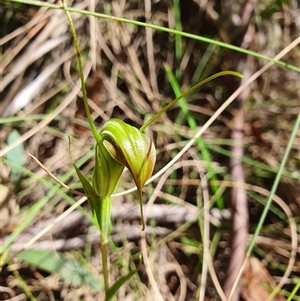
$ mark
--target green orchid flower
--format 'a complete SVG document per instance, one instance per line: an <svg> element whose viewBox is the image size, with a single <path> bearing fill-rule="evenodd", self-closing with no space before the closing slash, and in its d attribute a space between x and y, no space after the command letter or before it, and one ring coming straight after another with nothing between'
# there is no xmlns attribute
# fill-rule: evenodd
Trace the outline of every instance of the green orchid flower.
<svg viewBox="0 0 300 301"><path fill-rule="evenodd" d="M111 224L110 219L111 203L110 198L114 191L118 183L124 168L127 167L131 174L137 187L139 193L142 228L143 230L145 226L142 207L142 189L147 180L151 177L155 165L156 157L156 152L154 144L146 135L136 128L126 123L119 119L113 118L106 122L97 137L97 141L95 152L95 165L92 177L92 183L86 178L74 164L75 168L86 194L94 196L88 198L91 209L95 220L104 239L107 239L110 233Z"/></svg>
<svg viewBox="0 0 300 301"><path fill-rule="evenodd" d="M139 194L142 225L143 230L145 227L142 206L142 189L146 182L151 176L155 165L156 157L156 152L154 144L146 135L136 128L118 119L113 118L106 122L101 130L100 135L104 139L103 143L112 158L126 167L130 171L138 190Z"/></svg>
<svg viewBox="0 0 300 301"><path fill-rule="evenodd" d="M132 175L138 190L141 191L145 183L150 177L153 171L156 159L156 153L154 144L148 137L136 128L118 119L113 118L106 122L101 130L100 134L104 139L104 146L113 158L128 168Z"/></svg>

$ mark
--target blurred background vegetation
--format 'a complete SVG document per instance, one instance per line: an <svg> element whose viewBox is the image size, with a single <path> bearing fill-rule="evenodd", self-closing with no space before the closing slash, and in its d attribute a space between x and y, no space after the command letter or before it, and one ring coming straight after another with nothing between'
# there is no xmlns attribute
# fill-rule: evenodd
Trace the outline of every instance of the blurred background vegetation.
<svg viewBox="0 0 300 301"><path fill-rule="evenodd" d="M0 99L1 127L0 141L1 145L1 238L3 267L0 276L1 300L103 300L99 239L89 216L85 202L56 225L54 220L65 212L80 197L70 194L54 182L28 154L34 155L58 178L72 188L82 191L70 160L68 137L71 137L71 154L85 174L91 173L93 166L93 139L87 123L81 96L77 60L64 11L3 0L0 4L1 34L1 95ZM225 282L231 254L232 226L231 217L234 211L230 189L239 179L232 175L231 160L235 156L233 135L235 118L241 115L242 175L246 184L247 211L249 215L248 234L246 240L250 240L259 220L299 113L300 74L284 66L273 65L245 90L245 96L228 107L198 140L165 175L145 187L144 201L156 202L147 208L148 224L145 236L141 238L136 192L115 196L113 206L114 227L111 243L111 282L135 266L140 252L148 254L138 273L118 293L117 300L199 300L201 280L203 276L203 251L205 243L209 245L214 271L221 284ZM178 95L202 79L222 70L238 70L247 78L266 64L265 60L209 43L139 26L72 13L84 61L89 102L95 122L99 129L108 118L116 117L138 127ZM272 58L300 35L300 1L230 1L180 0L110 1L68 1L68 6L148 23L182 31L243 48ZM282 279L292 252L290 222L286 215L290 211L298 225L296 231L300 238L300 139L299 130L276 194L281 203L273 203L252 253L252 266L245 269L238 292L240 300L262 300ZM240 86L240 81L231 77L222 77L207 84L188 96L170 110L146 131L157 147L157 162L154 173L162 169L194 135L223 103ZM300 280L299 245L294 265L276 300L300 300L294 289ZM205 300L222 300L211 271L205 283ZM207 241L203 239L203 205L205 192L209 201L210 232ZM299 45L289 51L281 60L300 69L300 50ZM134 186L129 174L125 172L117 192L122 192ZM46 234L19 253L28 241L48 225L54 226Z"/></svg>

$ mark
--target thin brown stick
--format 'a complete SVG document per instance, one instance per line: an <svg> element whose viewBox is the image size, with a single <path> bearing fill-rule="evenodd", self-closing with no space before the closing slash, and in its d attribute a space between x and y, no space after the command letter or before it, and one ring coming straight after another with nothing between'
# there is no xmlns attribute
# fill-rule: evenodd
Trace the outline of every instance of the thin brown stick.
<svg viewBox="0 0 300 301"><path fill-rule="evenodd" d="M247 195L245 189L241 187L233 187L231 190L232 227L231 234L231 253L226 274L225 282L223 286L226 297L230 296L230 301L238 301L240 296L240 283L238 282L234 290L232 289L245 257L246 253L249 218ZM244 168L242 163L242 159L244 155L243 140L244 142L244 129L245 117L244 104L250 96L251 89L250 85L241 92L234 104L234 113L235 115L231 129L231 138L233 143L231 147L231 152L233 155L230 159L230 170L231 176L235 182L245 184ZM246 3L241 14L241 47L247 47L243 41L247 41L247 32L251 32L251 41L253 35L252 24L248 24L253 12L256 0L249 0ZM252 62L252 58L244 55L239 55L237 58L237 70L243 70L244 77L241 81L239 85L241 85L249 79L251 75L251 71L250 66ZM238 88L237 81L236 84Z"/></svg>
<svg viewBox="0 0 300 301"><path fill-rule="evenodd" d="M31 154L28 154L46 173L55 181L70 192L76 195L84 197L96 197L91 195L87 195L84 193L82 193L78 191L72 189L64 183L61 181L52 173L34 156Z"/></svg>

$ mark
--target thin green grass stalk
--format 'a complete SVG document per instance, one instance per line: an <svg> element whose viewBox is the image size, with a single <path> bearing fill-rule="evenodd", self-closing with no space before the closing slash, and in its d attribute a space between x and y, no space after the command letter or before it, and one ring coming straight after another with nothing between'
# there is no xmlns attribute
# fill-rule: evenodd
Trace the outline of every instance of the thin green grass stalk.
<svg viewBox="0 0 300 301"><path fill-rule="evenodd" d="M27 121L30 120L42 120L48 115L44 114L33 114L35 115L19 116L12 116L4 118L0 118L0 123L1 125L6 124L10 124ZM52 120L58 121L62 119L62 116L57 116Z"/></svg>
<svg viewBox="0 0 300 301"><path fill-rule="evenodd" d="M182 77L182 72L180 67L180 63L182 59L183 55L183 43L182 36L178 35L175 35L175 43L174 47L175 51L175 63L176 67L175 72L177 81L181 81ZM174 16L175 30L180 32L182 31L181 16L180 4L180 0L173 0L173 10ZM166 188L167 193L172 194L174 194L175 189L173 185L168 185ZM170 175L170 179L176 179L177 175L177 174L176 170Z"/></svg>
<svg viewBox="0 0 300 301"><path fill-rule="evenodd" d="M297 135L300 125L300 111L299 113L289 140L287 146L285 153L283 157L275 179L270 192L267 202L257 226L254 234L252 238L249 246L246 253L247 257L250 257L251 254L255 244L255 241L259 234L263 226L266 217L272 203L273 198L277 189L281 178L283 173L284 167L285 166L290 152L294 141ZM271 294L268 299L271 300L278 292L278 290L274 290Z"/></svg>
<svg viewBox="0 0 300 301"><path fill-rule="evenodd" d="M277 207L271 204L270 208L270 212L271 211L276 215L283 221L287 222L287 216ZM248 192L247 190L248 195L249 195L259 203L265 206L266 202L265 198L262 197L262 196L255 192L249 190Z"/></svg>
<svg viewBox="0 0 300 301"><path fill-rule="evenodd" d="M202 241L202 257L198 256L199 259L200 257L200 263L202 267L201 270L201 278L197 293L199 299L200 301L200 296L204 297L205 291L205 285L203 285L203 277L205 278L205 282L206 282L207 274L207 263L203 264L204 260L206 259L205 254L205 245L203 244L209 244L209 239L206 235L206 229L205 227L206 225L204 217L205 214L200 214L198 220L199 230ZM197 196L197 204L198 208L203 208L203 212L205 209L204 196L204 190L205 188L203 187L202 196L204 197L200 197L200 195Z"/></svg>
<svg viewBox="0 0 300 301"><path fill-rule="evenodd" d="M267 56L232 45L215 40L200 36L184 32L182 32L164 27L156 25L128 19L119 17L112 16L104 14L92 12L86 10L82 10L70 7L64 8L62 6L45 2L36 1L30 0L4 0L4 2L13 2L31 5L41 7L45 7L53 9L62 9L66 11L71 12L77 13L83 15L92 16L108 20L126 23L142 27L147 27L156 30L171 33L169 34L179 35L202 42L215 45L241 53L255 57L264 60L272 62L275 64L300 73L300 68L288 63L279 60L275 60Z"/></svg>
<svg viewBox="0 0 300 301"><path fill-rule="evenodd" d="M178 35L175 35L175 55L176 63L177 65L175 75L176 73L176 80L181 81L182 76L182 72L180 66L180 62L183 56L183 45L182 36ZM180 0L173 0L173 7L175 23L175 30L179 32L182 32L181 15L180 4Z"/></svg>
<svg viewBox="0 0 300 301"><path fill-rule="evenodd" d="M21 287L27 297L30 301L37 301L28 287L26 283L21 276L17 270L13 269L12 271L15 277L18 281L19 286ZM11 262L8 264L12 265L13 263Z"/></svg>
<svg viewBox="0 0 300 301"><path fill-rule="evenodd" d="M213 238L210 245L210 254L213 259L215 255L221 239L222 238L222 234L220 230L217 230L214 234Z"/></svg>
<svg viewBox="0 0 300 301"><path fill-rule="evenodd" d="M256 246L254 249L254 252L257 254L270 264L274 269L275 266L276 270L280 270L281 272L285 272L287 267L287 265L279 263L278 262L277 260L272 257L273 256L269 254L262 249Z"/></svg>
<svg viewBox="0 0 300 301"><path fill-rule="evenodd" d="M214 44L209 44L200 61L191 79L190 84L192 86L201 78L206 77L204 76L203 76L205 68L207 68L208 63L210 58L214 51L216 47Z"/></svg>
<svg viewBox="0 0 300 301"><path fill-rule="evenodd" d="M122 240L123 249L122 247L122 249L117 246L110 238L109 241L109 246L112 251L112 252L116 258L114 261L118 266L120 271L124 271L126 275L127 274L131 272L129 271L137 271L139 268L139 262L137 265L135 261L140 261L140 254L136 253L135 255L131 254L130 244L127 240L125 236L124 236ZM138 282L140 283L142 282L140 277L138 273L136 273L135 276L139 280L132 283L130 283L130 284L132 291L136 294L136 292L140 290L139 289L136 283ZM128 254L128 258L127 255L125 255L125 259L123 254ZM137 295L135 295L137 299L135 300L139 299Z"/></svg>
<svg viewBox="0 0 300 301"><path fill-rule="evenodd" d="M76 52L79 70L81 85L82 94L83 99L87 100L87 94L85 86L85 82L83 66L78 40L73 22L69 10L68 12L68 8L65 3L65 0L61 0L61 1L63 5L63 9L65 12L67 19L69 23L69 28L70 28L73 39L74 45ZM92 117L88 106L88 102L84 100L84 105L90 127L94 135L95 139L97 139L97 143L100 143L98 132L95 125L92 121Z"/></svg>
<svg viewBox="0 0 300 301"><path fill-rule="evenodd" d="M212 181L211 186L213 193L216 194L219 188L214 183L217 179L216 175L213 168L210 154L203 139L199 138L196 141L196 142L204 160L207 164L207 168L209 177ZM188 122L190 128L196 133L197 129L197 125L196 121L192 115L191 115L187 105L187 102L185 98L181 98L179 101L180 106L182 110L185 115ZM166 73L170 83L177 98L181 95L181 90L178 82L169 67L165 66ZM220 210L224 208L224 203L223 199L220 194L216 201L217 205Z"/></svg>
<svg viewBox="0 0 300 301"><path fill-rule="evenodd" d="M182 98L183 98L194 91L198 89L198 88L214 79L225 75L232 75L240 78L244 78L243 77L239 72L231 71L222 71L207 78L203 80L194 86L183 93L164 107L147 121L140 129L141 133L142 132L151 124L155 121L171 107L176 103Z"/></svg>
<svg viewBox="0 0 300 301"><path fill-rule="evenodd" d="M290 291L289 291L282 289L281 292L282 295L286 298L290 297L291 294ZM295 295L294 295L292 300L295 301L300 301L300 296ZM299 295L299 291L300 292L299 290L298 295Z"/></svg>
<svg viewBox="0 0 300 301"><path fill-rule="evenodd" d="M253 236L246 253L248 257L251 255L255 242L255 241L259 234L263 226L266 217L272 203L272 200L278 187L278 185L282 176L289 154L296 136L299 129L300 123L300 113L299 113L292 133L288 142L287 147L279 168L271 190L264 209L262 213L261 217L257 225L256 230Z"/></svg>
<svg viewBox="0 0 300 301"><path fill-rule="evenodd" d="M288 301L296 300L296 296L297 292L299 293L300 289L300 279L298 279L298 281L291 293L287 300ZM298 298L297 296L297 300L300 300L299 296ZM295 299L292 298L294 298L295 296Z"/></svg>
<svg viewBox="0 0 300 301"><path fill-rule="evenodd" d="M244 156L243 155L242 162L244 163L254 167L260 170L274 174L276 173L276 170L268 165L252 159L248 157ZM229 157L232 157L232 153L229 151L216 145L208 144L207 143L207 147L221 154L225 155ZM295 180L300 180L300 178L299 177L295 177L292 173L287 171L288 170L283 170L283 174L282 175L288 178Z"/></svg>
<svg viewBox="0 0 300 301"><path fill-rule="evenodd" d="M35 181L39 182L50 190L47 195L40 200L33 204L27 212L26 216L22 219L11 235L8 238L3 245L0 246L0 255L8 249L13 242L19 235L32 221L41 210L49 201L54 195L58 194L62 197L72 205L76 202L73 199L60 189L61 185L57 184L54 185L45 179L40 177L37 177L36 174L25 168L17 165L14 163L3 158L3 163L8 166L12 166L19 169L24 175L28 175L30 177L34 177ZM67 182L73 175L74 170L70 170L60 178L62 182ZM95 223L91 217L82 207L77 207L91 223ZM89 153L77 161L79 166L85 163L88 158L90 158Z"/></svg>
<svg viewBox="0 0 300 301"><path fill-rule="evenodd" d="M123 248L119 248L116 244L111 238L108 243L111 250L115 257L114 264L118 265L120 270L126 270L125 274L126 273L137 268L133 260L129 262L134 265L130 268L126 261L123 254L129 254L128 257L129 258L131 254L130 247L130 243L127 239L125 234L124 232L124 236L121 230L120 234L122 237L122 244ZM122 225L123 225L121 220L117 225L121 226ZM139 258L134 258L137 259Z"/></svg>
<svg viewBox="0 0 300 301"><path fill-rule="evenodd" d="M199 218L199 214L200 215L203 213L202 210L200 210L198 215L192 220L190 220L186 222L180 226L171 233L166 236L160 240L159 241L157 244L157 246L158 246L169 243L171 241L178 237L180 237L181 234L185 232L196 222L198 222Z"/></svg>

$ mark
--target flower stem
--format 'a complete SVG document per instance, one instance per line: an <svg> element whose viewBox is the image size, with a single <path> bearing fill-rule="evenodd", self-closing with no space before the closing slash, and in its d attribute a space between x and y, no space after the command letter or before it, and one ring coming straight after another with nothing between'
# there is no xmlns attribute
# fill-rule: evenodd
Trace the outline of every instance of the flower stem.
<svg viewBox="0 0 300 301"><path fill-rule="evenodd" d="M78 64L81 83L83 101L88 120L89 124L94 136L98 143L100 142L99 139L99 135L95 125L94 125L90 112L88 105L86 88L85 87L85 83L83 67L78 40L74 25L69 11L67 5L65 4L65 0L61 0L69 25L73 39L74 45L76 51Z"/></svg>
<svg viewBox="0 0 300 301"><path fill-rule="evenodd" d="M110 195L105 197L101 198L99 204L100 209L99 213L98 220L100 231L100 247L102 259L102 269L104 280L104 285L106 296L107 298L107 294L109 289L109 283L108 250L108 238L110 234L111 226L111 199Z"/></svg>
<svg viewBox="0 0 300 301"><path fill-rule="evenodd" d="M109 283L108 262L108 243L107 239L105 240L101 239L103 238L101 236L100 242L101 246L100 247L102 259L102 269L104 280L104 286L106 297L108 292L109 287Z"/></svg>
<svg viewBox="0 0 300 301"><path fill-rule="evenodd" d="M141 133L142 132L151 124L155 121L165 112L177 102L182 98L189 94L193 91L197 89L201 86L210 81L218 77L226 75L231 75L236 76L243 79L243 75L237 72L233 71L222 71L220 72L215 74L203 80L192 87L178 97L172 101L167 105L164 107L150 119L140 128Z"/></svg>

